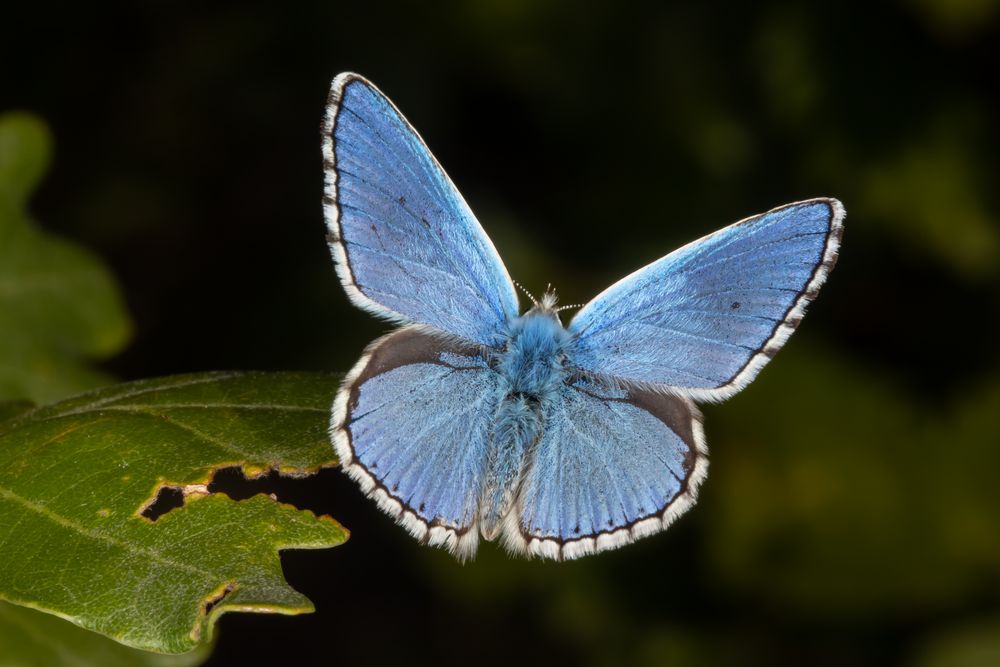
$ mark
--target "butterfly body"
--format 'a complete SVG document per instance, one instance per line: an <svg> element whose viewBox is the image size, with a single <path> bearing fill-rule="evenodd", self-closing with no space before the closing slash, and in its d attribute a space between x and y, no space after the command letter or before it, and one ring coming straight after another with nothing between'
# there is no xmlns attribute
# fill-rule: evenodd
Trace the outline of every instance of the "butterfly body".
<svg viewBox="0 0 1000 667"><path fill-rule="evenodd" d="M524 465L532 447L538 440L544 430L546 415L552 401L572 369L570 356L571 336L562 325L555 310L551 308L548 301L544 301L525 314L511 321L506 328L503 349L490 351L491 366L499 377L498 387L501 394L488 449L488 461L481 502L481 533L488 539L494 539L499 533L504 518L509 512Z"/></svg>
<svg viewBox="0 0 1000 667"><path fill-rule="evenodd" d="M683 247L615 283L589 303L564 327L550 294L521 315L514 286L498 254L464 200L410 124L381 92L361 76L348 73L335 78L324 124L325 208L331 250L340 279L354 304L403 327L371 344L345 379L331 411L331 438L343 468L381 507L423 543L445 547L461 559L474 555L480 538L501 540L510 551L555 559L573 558L617 547L665 528L693 504L709 463L697 400L720 401L744 388L787 340L834 265L842 233L843 207L836 200L822 198L793 203L741 221Z"/></svg>
<svg viewBox="0 0 1000 667"><path fill-rule="evenodd" d="M496 354L496 368L514 394L525 394L541 401L552 394L572 369L572 336L562 325L555 311L542 303L511 322L505 337L504 349Z"/></svg>

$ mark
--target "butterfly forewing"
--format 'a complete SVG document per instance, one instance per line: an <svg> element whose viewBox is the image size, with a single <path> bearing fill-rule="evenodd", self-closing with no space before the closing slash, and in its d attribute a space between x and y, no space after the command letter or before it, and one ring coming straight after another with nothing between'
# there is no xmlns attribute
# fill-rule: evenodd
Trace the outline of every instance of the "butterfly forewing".
<svg viewBox="0 0 1000 667"><path fill-rule="evenodd" d="M836 200L818 199L787 205L740 222L682 248L626 277L590 302L575 317L568 328L577 335L577 363L588 372L625 382L666 386L699 400L721 400L745 386L786 340L833 265L839 245L843 209Z"/></svg>
<svg viewBox="0 0 1000 667"><path fill-rule="evenodd" d="M517 314L517 295L500 257L462 197L415 131L386 97L369 82L355 74L342 74L333 82L324 130L326 181L325 207L331 247L341 280L354 302L377 315L402 322L421 323L480 344L495 344L502 325Z"/></svg>

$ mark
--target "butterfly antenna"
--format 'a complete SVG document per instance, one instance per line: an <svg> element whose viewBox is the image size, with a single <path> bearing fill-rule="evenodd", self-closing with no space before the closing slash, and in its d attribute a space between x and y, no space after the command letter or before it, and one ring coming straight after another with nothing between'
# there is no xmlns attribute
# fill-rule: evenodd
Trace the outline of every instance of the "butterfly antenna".
<svg viewBox="0 0 1000 667"><path fill-rule="evenodd" d="M539 304L538 300L528 291L525 287L515 280L513 282L517 288L518 288L532 301L533 305L537 307Z"/></svg>
<svg viewBox="0 0 1000 667"><path fill-rule="evenodd" d="M557 313L567 309L580 308L586 304L570 304L568 305L564 305L557 308L555 310Z"/></svg>

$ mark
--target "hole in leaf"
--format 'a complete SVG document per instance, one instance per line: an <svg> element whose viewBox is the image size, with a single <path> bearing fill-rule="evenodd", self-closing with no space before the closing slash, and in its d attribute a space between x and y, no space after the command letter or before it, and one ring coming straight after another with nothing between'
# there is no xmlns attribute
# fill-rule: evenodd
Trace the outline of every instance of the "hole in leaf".
<svg viewBox="0 0 1000 667"><path fill-rule="evenodd" d="M185 486L167 485L161 486L155 497L140 512L144 518L155 521L170 511L182 508L188 496L203 496L213 494L222 494L237 502L261 494L267 495L274 501L292 505L297 508L313 511L317 515L329 513L329 509L320 501L329 484L329 477L319 479L324 472L334 476L338 474L332 469L323 468L317 471L282 473L272 469L249 477L240 466L233 466L218 469L214 472L209 484L192 484Z"/></svg>
<svg viewBox="0 0 1000 667"><path fill-rule="evenodd" d="M244 500L259 494L269 495L274 499L300 507L300 505L286 498L289 490L288 486L305 477L312 476L316 473L301 474L293 476L283 475L273 469L259 475L248 477L240 467L227 467L216 471L208 487L209 493L222 493L234 500Z"/></svg>
<svg viewBox="0 0 1000 667"><path fill-rule="evenodd" d="M174 509L181 508L184 504L184 494L180 488L171 486L165 486L160 488L154 500L150 503L142 510L141 515L151 521L155 521L168 512Z"/></svg>
<svg viewBox="0 0 1000 667"><path fill-rule="evenodd" d="M230 582L217 594L205 601L204 606L204 615L207 616L212 610L215 607L221 602L234 590L234 585Z"/></svg>
<svg viewBox="0 0 1000 667"><path fill-rule="evenodd" d="M155 498L143 508L140 514L151 521L155 521L172 510L182 507L189 496L201 496L208 495L209 491L204 484L191 484L183 487L171 486L164 486L159 489Z"/></svg>

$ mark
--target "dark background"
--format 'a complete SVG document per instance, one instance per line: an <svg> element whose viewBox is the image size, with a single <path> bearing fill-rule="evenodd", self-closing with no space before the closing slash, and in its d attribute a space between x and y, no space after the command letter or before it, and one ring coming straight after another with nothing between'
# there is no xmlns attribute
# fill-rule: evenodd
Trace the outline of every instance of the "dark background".
<svg viewBox="0 0 1000 667"><path fill-rule="evenodd" d="M45 228L84 244L106 258L121 284L136 328L130 346L104 367L122 379L210 369L347 370L366 343L388 327L350 306L334 275L324 238L319 124L330 79L341 70L360 71L382 88L418 128L482 221L515 278L537 293L551 280L565 304L581 302L640 265L736 219L805 197L836 196L848 209L841 261L798 334L754 384L725 405L705 407L713 463L698 506L666 533L615 552L564 564L513 561L491 544L464 567L441 552L419 547L335 470L308 481L276 483L283 498L334 516L353 531L350 542L332 551L284 553L287 578L317 604L316 615L292 618L227 615L211 664L372 664L384 662L654 664L1000 664L1000 459L998 113L1000 6L996 1L901 0L893 3L598 3L497 1L472 3L142 3L4 8L0 109L30 109L50 123L57 144L53 167L32 205Z"/></svg>

